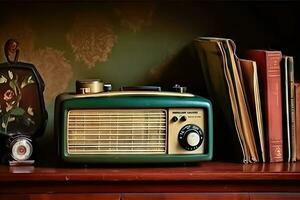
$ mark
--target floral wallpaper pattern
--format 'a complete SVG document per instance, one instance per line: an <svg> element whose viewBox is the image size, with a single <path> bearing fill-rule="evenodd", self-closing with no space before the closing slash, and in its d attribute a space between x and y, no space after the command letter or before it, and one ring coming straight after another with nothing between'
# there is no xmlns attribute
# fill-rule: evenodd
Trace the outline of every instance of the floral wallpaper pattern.
<svg viewBox="0 0 300 200"><path fill-rule="evenodd" d="M78 14L75 18L73 22L72 26L66 37L72 48L74 54L77 61L82 60L87 66L89 68L95 67L96 62L106 62L117 40L117 37L113 31L110 23L102 16L96 13L85 13L83 14Z"/></svg>
<svg viewBox="0 0 300 200"><path fill-rule="evenodd" d="M65 91L68 86L73 74L73 70L71 66L69 61L64 57L63 51L55 49L49 47L39 48L38 49L34 48L36 39L32 26L27 20L23 23L16 19L17 18L12 18L4 27L5 32L0 33L1 44L2 48L7 38L13 38L20 42L20 48L21 52L20 54L19 61L24 62L28 62L34 64L43 78L45 85L45 89L44 96L46 104L53 102L56 96L61 93Z"/></svg>
<svg viewBox="0 0 300 200"><path fill-rule="evenodd" d="M33 63L37 68L39 72L43 78L45 85L44 97L46 104L48 104L54 101L56 96L61 93L65 92L65 91L70 83L74 72L69 60L65 58L63 51L48 47L41 49L39 49L33 52L31 57L28 60L28 62Z"/></svg>
<svg viewBox="0 0 300 200"><path fill-rule="evenodd" d="M155 81L160 78L161 66L168 62L168 58L184 44L185 38L176 39L177 33L181 34L180 25L170 19L164 8L159 11L155 2L145 2L137 3L123 2L115 3L75 3L71 6L62 4L58 8L56 3L49 3L18 5L14 7L15 11L13 15L3 7L0 16L1 31L0 36L0 49L8 38L13 38L19 41L21 51L19 61L33 63L40 73L45 83L45 90L44 95L46 106L53 106L55 97L62 92L75 90L75 80L90 78L99 78L105 82L113 82L113 89L118 89L118 86L143 84L145 80L151 79ZM4 55L0 53L3 63L5 60Z"/></svg>
<svg viewBox="0 0 300 200"><path fill-rule="evenodd" d="M31 17L32 15L21 15L23 14L9 16L5 22L1 26L3 31L0 32L0 45L4 46L5 41L9 38L13 38L19 41L21 50L20 54L19 61L33 63L37 68L43 78L45 85L45 90L44 94L46 105L52 104L57 95L67 90L77 78L74 77L77 66L73 61L80 62L80 66L90 69L94 68L102 63L107 62L112 54L113 49L117 44L118 40L118 34L115 30L120 26L131 32L136 33L140 31L145 27L151 26L155 7L153 3L129 4L115 4L112 9L113 19L109 14L95 11L91 12L79 11L75 13L71 12L65 20L68 21L68 25L60 39L63 41L64 45L71 48L71 56L69 50L56 48L62 44L55 46L50 43L43 45L40 44L41 38L52 40L53 38L44 36L47 32L48 28L42 26L46 24L36 24L36 19ZM83 78L97 78L97 77L89 75ZM77 73L82 70L77 70ZM4 57L2 53L3 61Z"/></svg>

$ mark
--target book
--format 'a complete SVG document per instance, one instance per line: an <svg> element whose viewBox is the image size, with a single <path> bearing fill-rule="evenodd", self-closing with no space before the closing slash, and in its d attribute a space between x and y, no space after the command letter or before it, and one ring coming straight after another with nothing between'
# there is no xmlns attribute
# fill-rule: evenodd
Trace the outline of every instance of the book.
<svg viewBox="0 0 300 200"><path fill-rule="evenodd" d="M291 137L290 118L290 114L289 116L290 110L289 97L289 93L288 68L288 60L286 56L283 56L282 63L282 79L283 85L282 83L283 99L283 124L283 148L285 160L289 162L291 161L292 150L291 149Z"/></svg>
<svg viewBox="0 0 300 200"><path fill-rule="evenodd" d="M200 62L201 66L200 67L202 71L205 84L209 97L212 102L213 106L214 118L214 150L215 153L214 158L220 160L227 159L235 161L245 160L245 154L244 147L240 144L241 140L240 135L236 134L235 125L231 105L227 83L224 73L223 61L224 55L221 50L217 42L212 42L196 38L194 41L195 46Z"/></svg>
<svg viewBox="0 0 300 200"><path fill-rule="evenodd" d="M300 83L295 83L295 123L296 129L295 127L296 139L296 159L299 160L300 160Z"/></svg>
<svg viewBox="0 0 300 200"><path fill-rule="evenodd" d="M220 116L219 119L224 119L228 127L227 131L215 129L219 134L215 135L217 149L219 146L218 142L222 142L224 143L219 145L223 148L219 152L228 157L236 158L245 163L258 162L259 160L253 131L253 127L247 103L239 60L235 53L236 48L234 43L231 39L221 38L201 37L194 40L195 45L198 55L209 95L213 103L216 113Z"/></svg>
<svg viewBox="0 0 300 200"><path fill-rule="evenodd" d="M294 61L292 56L288 56L288 70L289 68L288 74L289 74L288 78L289 82L290 98L290 111L291 129L291 137L292 155L292 159L291 161L295 162L296 160L296 127L295 122L296 124L295 103L295 87L294 68Z"/></svg>
<svg viewBox="0 0 300 200"><path fill-rule="evenodd" d="M284 157L287 162L296 161L296 144L295 121L295 96L294 83L295 85L294 78L294 66L293 57L289 56L283 56L281 64L282 64L282 90L283 96L282 100L283 114L283 143Z"/></svg>
<svg viewBox="0 0 300 200"><path fill-rule="evenodd" d="M268 156L270 162L283 162L283 147L282 124L282 104L281 81L280 64L282 57L281 51L254 50L249 50L246 54L247 59L254 60L257 64L258 74L261 85L261 89L264 101L263 106L263 110L264 112L263 117L265 121L265 131L266 139L268 147Z"/></svg>
<svg viewBox="0 0 300 200"><path fill-rule="evenodd" d="M266 162L265 142L264 129L262 113L260 92L259 89L259 83L257 71L257 66L255 61L243 59L240 59L240 63L242 71L242 75L244 80L246 94L248 98L248 104L253 122L254 131L257 147L259 149L259 153L260 159L262 162Z"/></svg>

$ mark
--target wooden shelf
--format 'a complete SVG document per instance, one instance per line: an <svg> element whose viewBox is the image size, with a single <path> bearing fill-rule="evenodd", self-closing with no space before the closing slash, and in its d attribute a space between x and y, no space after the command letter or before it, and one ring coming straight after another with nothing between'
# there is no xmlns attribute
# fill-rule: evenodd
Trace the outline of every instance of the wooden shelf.
<svg viewBox="0 0 300 200"><path fill-rule="evenodd" d="M2 165L0 168L0 182L23 181L57 181L61 182L80 181L97 181L101 182L110 181L193 181L216 180L296 180L300 180L300 162L292 163L282 163L248 164L213 162L204 162L191 166L185 166L151 167L136 166L136 167L107 167L71 168L57 168L41 167L25 166L11 167Z"/></svg>
<svg viewBox="0 0 300 200"><path fill-rule="evenodd" d="M300 162L290 163L244 164L219 162L204 162L189 166L169 166L165 167L151 166L145 167L141 166L123 167L98 167L80 168L42 167L24 166L18 167L0 166L0 199L21 199L25 197L35 199L63 199L67 197L71 199L97 198L118 199L150 199L154 197L158 199L202 199L219 199L220 195L225 199L246 199L253 198L273 198L277 199L286 198L296 199L300 198Z"/></svg>

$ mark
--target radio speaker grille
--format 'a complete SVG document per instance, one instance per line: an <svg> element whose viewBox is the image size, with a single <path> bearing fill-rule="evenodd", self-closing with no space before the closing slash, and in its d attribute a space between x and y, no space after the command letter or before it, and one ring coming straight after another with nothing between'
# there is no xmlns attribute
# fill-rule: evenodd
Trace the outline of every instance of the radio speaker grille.
<svg viewBox="0 0 300 200"><path fill-rule="evenodd" d="M166 111L158 109L145 109L141 110L135 109L120 110L112 109L97 109L95 110L72 110L68 112L67 143L67 149L69 154L166 154Z"/></svg>

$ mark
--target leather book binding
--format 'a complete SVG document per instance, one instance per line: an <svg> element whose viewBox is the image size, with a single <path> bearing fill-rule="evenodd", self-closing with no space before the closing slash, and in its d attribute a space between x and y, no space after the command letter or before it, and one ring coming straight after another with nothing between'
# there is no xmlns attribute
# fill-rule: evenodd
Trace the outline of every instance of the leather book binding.
<svg viewBox="0 0 300 200"><path fill-rule="evenodd" d="M268 146L268 156L270 162L283 162L283 152L282 113L282 105L281 82L281 77L280 64L282 57L282 53L279 51L253 50L249 50L247 53L247 58L256 61L258 70L258 75L261 83L261 87L262 94L264 101L263 115L265 122L265 127L266 139Z"/></svg>

